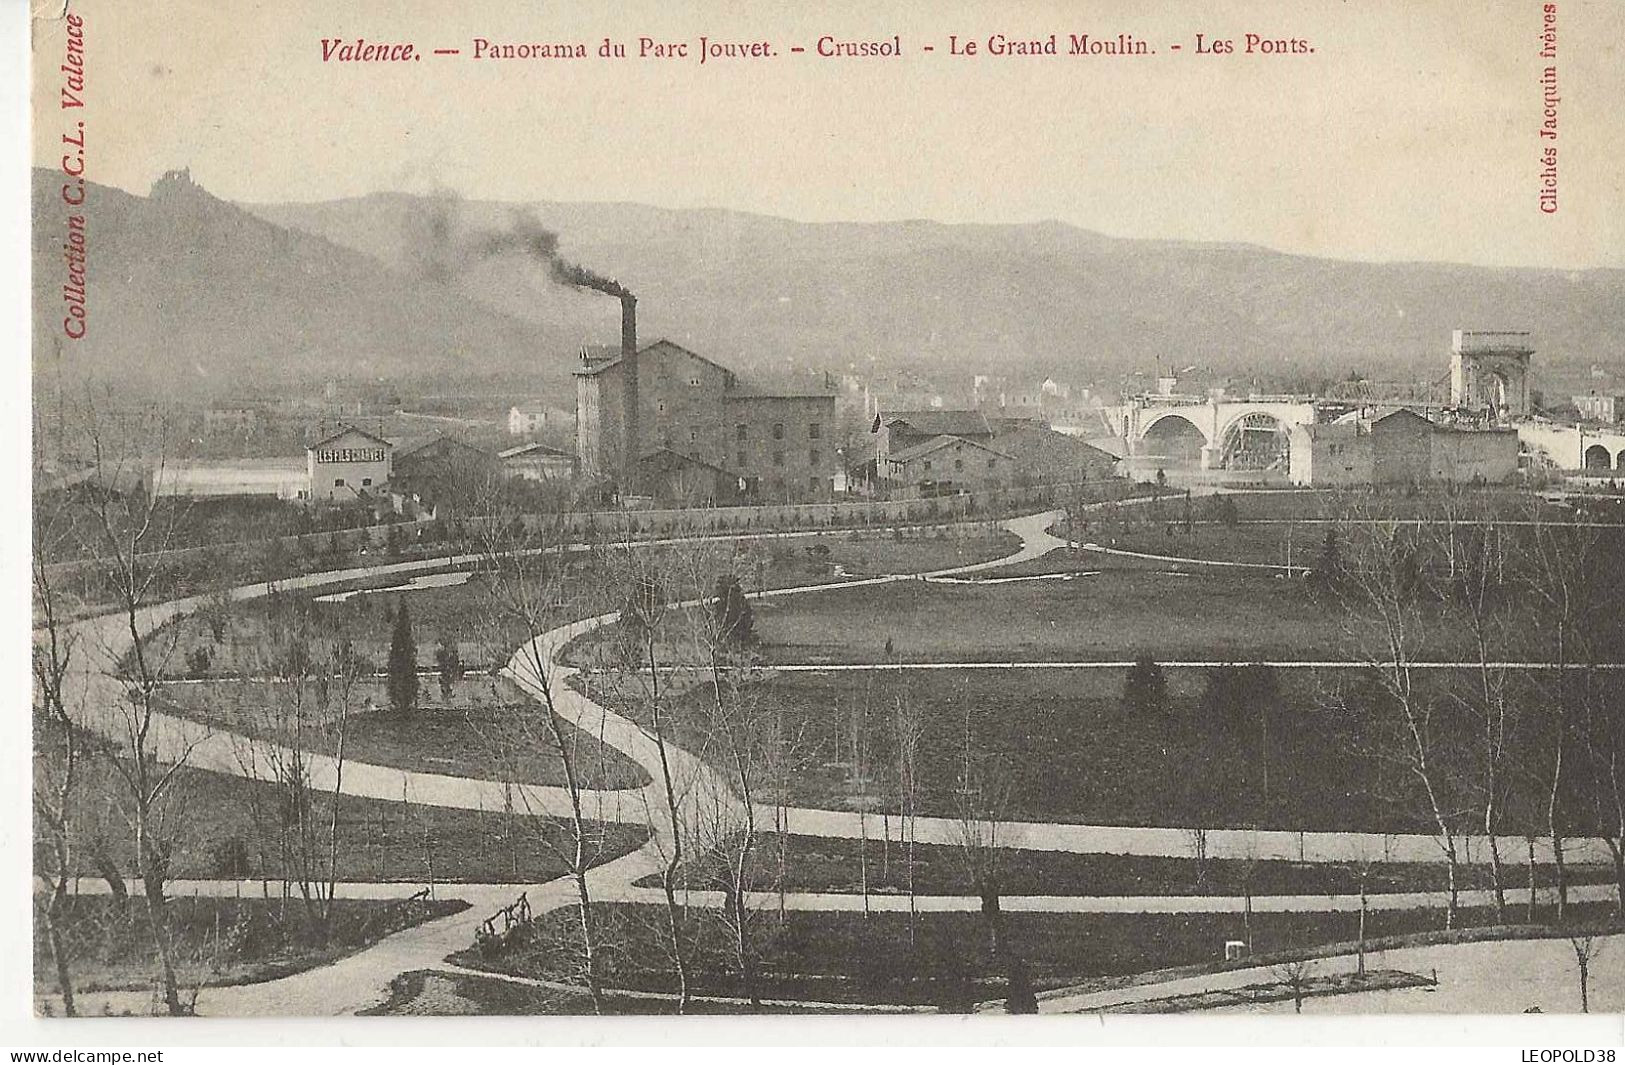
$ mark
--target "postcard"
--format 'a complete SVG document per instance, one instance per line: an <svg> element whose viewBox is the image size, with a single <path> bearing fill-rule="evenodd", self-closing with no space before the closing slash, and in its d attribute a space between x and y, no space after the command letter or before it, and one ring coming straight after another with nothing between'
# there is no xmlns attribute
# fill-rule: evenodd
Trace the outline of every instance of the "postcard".
<svg viewBox="0 0 1625 1065"><path fill-rule="evenodd" d="M1603 0L896 3L365 3L39 0L32 13L32 1008L37 1017L363 1017L737 1015L935 1019L950 1014L1265 1018L1625 1011L1625 362L1625 8Z"/></svg>

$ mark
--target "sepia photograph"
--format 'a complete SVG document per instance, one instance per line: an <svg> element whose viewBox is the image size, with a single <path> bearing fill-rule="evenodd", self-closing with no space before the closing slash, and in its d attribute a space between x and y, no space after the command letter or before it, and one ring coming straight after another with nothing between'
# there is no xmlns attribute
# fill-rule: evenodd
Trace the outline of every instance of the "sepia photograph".
<svg viewBox="0 0 1625 1065"><path fill-rule="evenodd" d="M804 4L30 0L26 212L27 395L15 396L31 466L7 544L29 555L29 658L8 737L31 796L11 812L6 864L30 896L15 1012L60 1046L131 1018L259 1020L340 1017L359 1038L412 1038L403 1018L532 1018L528 1038L597 1041L612 1018L667 1017L677 1039L749 1023L768 1042L836 1017L847 1039L883 1040L889 1023L952 1042L1024 1016L1023 1039L1160 1039L1179 1018L1222 1040L1359 1040L1352 1022L1479 1017L1510 1042L1545 1046L1559 1030L1529 1014L1594 1015L1614 1047L1625 1002L1625 8L1608 0L849 3Z"/></svg>

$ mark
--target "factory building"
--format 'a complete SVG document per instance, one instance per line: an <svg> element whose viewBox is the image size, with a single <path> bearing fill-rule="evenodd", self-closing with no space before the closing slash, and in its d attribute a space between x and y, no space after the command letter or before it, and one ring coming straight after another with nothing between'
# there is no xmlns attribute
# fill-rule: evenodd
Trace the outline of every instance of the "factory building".
<svg viewBox="0 0 1625 1065"><path fill-rule="evenodd" d="M459 509L476 505L500 471L497 455L453 437L441 435L419 440L398 442L393 452L390 487L396 494L415 499L419 504L435 507L447 504Z"/></svg>
<svg viewBox="0 0 1625 1065"><path fill-rule="evenodd" d="M223 498L259 498L289 501L306 499L308 491L308 474L305 463L296 457L288 458L250 458L203 461L170 460L150 470L147 482L154 497Z"/></svg>
<svg viewBox="0 0 1625 1065"><path fill-rule="evenodd" d="M1374 484L1373 465L1374 454L1368 432L1358 423L1299 424L1290 430L1288 459L1289 479L1295 485L1322 487L1366 486Z"/></svg>
<svg viewBox="0 0 1625 1065"><path fill-rule="evenodd" d="M1350 414L1330 424L1294 425L1289 434L1289 481L1300 486L1413 485L1432 483L1501 483L1514 476L1518 470L1519 441L1516 429L1472 429L1437 424L1411 409L1398 408Z"/></svg>
<svg viewBox="0 0 1625 1065"><path fill-rule="evenodd" d="M1581 419L1608 424L1618 423L1625 419L1625 396L1592 392L1587 394L1573 396L1572 401Z"/></svg>
<svg viewBox="0 0 1625 1065"><path fill-rule="evenodd" d="M318 502L350 502L375 496L390 480L394 447L388 440L346 425L334 434L307 446L308 499Z"/></svg>
<svg viewBox="0 0 1625 1065"><path fill-rule="evenodd" d="M625 352L618 348L584 347L575 374L577 385L577 457L583 476L624 477L625 418L634 395L638 492L668 502L725 503L793 502L830 498L839 461L834 449L835 397L820 390L764 389L745 385L732 370L667 340L659 340L636 350L635 384L629 397Z"/></svg>
<svg viewBox="0 0 1625 1065"><path fill-rule="evenodd" d="M940 435L890 453L884 464L883 475L895 484L908 486L926 495L993 488L1009 483L1013 470L1013 462L1010 456L987 445L952 435Z"/></svg>
<svg viewBox="0 0 1625 1065"><path fill-rule="evenodd" d="M565 424L569 417L568 412L555 407L539 403L512 406L508 412L507 431L512 436L534 436L545 430L550 430Z"/></svg>
<svg viewBox="0 0 1625 1065"><path fill-rule="evenodd" d="M876 415L870 431L876 436L874 472L878 482L889 482L892 488L933 493L1015 485L1078 483L1114 476L1117 457L1085 442L1046 427L1038 417L987 414L980 410L931 409Z"/></svg>
<svg viewBox="0 0 1625 1065"><path fill-rule="evenodd" d="M534 442L499 451L497 456L504 476L534 482L562 480L568 481L574 473L574 458L568 451L542 443Z"/></svg>

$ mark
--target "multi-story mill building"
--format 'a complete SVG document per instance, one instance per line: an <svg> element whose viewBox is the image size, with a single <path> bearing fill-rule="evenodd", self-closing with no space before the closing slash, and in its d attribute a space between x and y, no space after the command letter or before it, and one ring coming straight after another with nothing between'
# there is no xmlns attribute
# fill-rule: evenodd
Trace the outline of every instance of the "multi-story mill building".
<svg viewBox="0 0 1625 1065"><path fill-rule="evenodd" d="M668 340L659 340L637 349L638 493L665 501L728 503L802 502L829 499L841 461L835 449L835 395L813 387L764 389L744 383L733 371ZM584 347L575 374L577 386L577 456L583 475L615 478L621 469L625 388L623 355L619 348Z"/></svg>

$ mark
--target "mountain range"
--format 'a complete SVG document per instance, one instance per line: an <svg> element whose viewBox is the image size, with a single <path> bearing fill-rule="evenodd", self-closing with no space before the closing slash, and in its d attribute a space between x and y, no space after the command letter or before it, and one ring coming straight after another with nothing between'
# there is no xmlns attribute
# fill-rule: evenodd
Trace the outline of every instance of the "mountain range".
<svg viewBox="0 0 1625 1065"><path fill-rule="evenodd" d="M974 371L1115 385L1124 374L1195 365L1211 377L1348 376L1410 381L1434 379L1446 372L1451 329L1522 329L1535 333L1541 375L1576 376L1593 362L1619 361L1625 350L1625 269L1567 271L1438 263L1363 263L1295 256L1256 246L1113 238L1065 224L805 223L739 212L605 203L514 204L389 193L317 203L233 205L180 178L169 178L145 198L95 186L89 217L93 340L64 344L63 366L215 389L240 379L306 383L330 378L509 373L530 378L538 395L565 388L576 348L618 338L617 301L555 282L545 232L557 235L557 255L621 282L638 294L640 337L665 336L744 372L908 366L938 376L943 387ZM36 368L45 366L60 335L60 176L35 172Z"/></svg>
<svg viewBox="0 0 1625 1065"><path fill-rule="evenodd" d="M542 323L519 321L442 285L403 276L370 256L297 229L272 224L177 176L159 183L146 198L91 184L83 208L66 208L61 198L61 174L35 170L33 207L34 349L36 378L89 379L137 392L229 396L246 387L308 393L330 379L371 379L543 364L537 353L554 351L568 339ZM88 329L83 340L64 339L59 289L67 278L63 247L67 216L76 209L86 216ZM554 385L568 383L565 370L550 374Z"/></svg>

